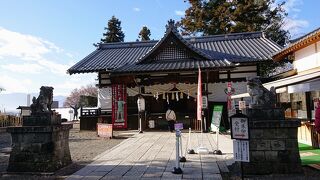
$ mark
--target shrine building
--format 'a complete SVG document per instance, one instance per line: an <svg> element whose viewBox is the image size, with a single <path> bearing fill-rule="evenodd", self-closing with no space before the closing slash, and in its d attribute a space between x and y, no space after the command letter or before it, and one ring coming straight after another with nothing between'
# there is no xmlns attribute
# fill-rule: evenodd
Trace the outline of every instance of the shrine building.
<svg viewBox="0 0 320 180"><path fill-rule="evenodd" d="M246 93L246 77L260 75L259 63L268 61L272 62L272 55L281 49L279 45L265 37L264 32L248 32L196 37L183 37L174 25L174 21L170 20L166 26L166 31L163 37L159 40L128 42L123 42L100 44L98 48L86 57L67 70L70 75L78 73L98 73L98 106L94 108L83 108L80 119L81 129L94 129L97 122L106 122L113 123L114 128L133 129L138 129L138 116L137 97L140 93L145 101L145 107L142 118L143 128L167 129L167 123L165 117L165 113L168 107L173 108L177 116L177 121L183 122L185 128L199 129L199 123L196 119L196 103L198 76L199 69L201 69L203 102L204 108L203 120L206 124L205 128L209 129L211 121L213 108L216 104L223 106L221 126L228 128L228 111L231 101L230 95Z"/></svg>

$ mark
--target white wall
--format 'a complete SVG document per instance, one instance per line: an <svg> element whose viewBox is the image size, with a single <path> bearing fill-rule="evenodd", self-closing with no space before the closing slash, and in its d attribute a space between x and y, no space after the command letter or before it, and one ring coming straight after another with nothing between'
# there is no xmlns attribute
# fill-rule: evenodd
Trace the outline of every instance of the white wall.
<svg viewBox="0 0 320 180"><path fill-rule="evenodd" d="M315 68L320 67L320 42L316 42L318 43L316 45L315 43L308 46L295 52L295 59L293 63L294 68L298 70L297 71L298 73ZM317 48L317 53L316 51Z"/></svg>
<svg viewBox="0 0 320 180"><path fill-rule="evenodd" d="M74 115L72 112L70 116L69 110L70 111L71 110L73 111L72 108L55 108L52 110L54 110L60 114L61 114L61 118L64 118L68 120L68 121L72 121L74 116ZM78 119L80 116L80 109L78 109ZM69 117L71 116L71 118Z"/></svg>

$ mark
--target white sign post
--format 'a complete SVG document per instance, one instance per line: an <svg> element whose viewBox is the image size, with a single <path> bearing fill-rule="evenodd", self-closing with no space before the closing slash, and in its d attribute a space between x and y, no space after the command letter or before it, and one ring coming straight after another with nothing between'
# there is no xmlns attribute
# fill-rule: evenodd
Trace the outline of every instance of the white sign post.
<svg viewBox="0 0 320 180"><path fill-rule="evenodd" d="M231 126L231 138L234 139L233 144L233 149L234 157L235 161L240 161L241 171L241 177L243 180L243 169L242 162L248 162L250 161L249 156L250 152L249 151L249 124L249 118L245 115L241 113L235 113L237 114L231 116L230 118Z"/></svg>
<svg viewBox="0 0 320 180"><path fill-rule="evenodd" d="M183 124L181 123L176 123L174 126L176 133L176 161L175 166L172 172L174 174L182 174L183 172L181 168L180 167L180 157L179 152L180 154L179 147L180 142L179 142L181 135L181 129L183 129Z"/></svg>

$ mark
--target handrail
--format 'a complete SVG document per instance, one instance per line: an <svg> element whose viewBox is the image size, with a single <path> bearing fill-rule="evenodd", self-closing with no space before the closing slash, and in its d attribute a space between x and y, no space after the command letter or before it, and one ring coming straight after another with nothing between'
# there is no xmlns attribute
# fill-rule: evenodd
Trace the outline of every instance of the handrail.
<svg viewBox="0 0 320 180"><path fill-rule="evenodd" d="M111 109L107 109L95 108L81 108L80 114L82 115L80 116L94 116L107 115L111 115L112 112Z"/></svg>

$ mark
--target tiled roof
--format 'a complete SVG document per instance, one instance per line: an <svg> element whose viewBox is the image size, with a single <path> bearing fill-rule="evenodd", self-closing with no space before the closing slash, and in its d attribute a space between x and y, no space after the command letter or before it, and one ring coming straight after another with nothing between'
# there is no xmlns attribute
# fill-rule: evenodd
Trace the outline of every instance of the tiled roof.
<svg viewBox="0 0 320 180"><path fill-rule="evenodd" d="M274 54L273 58L277 61L281 60L289 54L293 52L301 49L315 42L315 41L319 41L320 37L320 28L318 28L314 30L305 35L291 41L290 42L287 46L276 52Z"/></svg>
<svg viewBox="0 0 320 180"><path fill-rule="evenodd" d="M189 49L210 61L203 62L199 61L200 66L204 68L225 68L229 66L228 61L236 63L239 62L253 62L271 60L271 55L281 49L277 44L265 38L263 32L251 32L247 33L239 33L189 38L179 39L190 48ZM197 62L192 62L192 59L188 59L167 61L141 64L140 61L142 61L152 53L157 49L157 44L161 44L160 41L121 42L119 43L115 43L101 44L99 48L73 66L68 71L70 74L79 73L104 71L131 72L132 70L136 71L138 68L141 71L157 70L162 72L162 69L173 70L187 70L193 69Z"/></svg>
<svg viewBox="0 0 320 180"><path fill-rule="evenodd" d="M199 66L202 69L210 69L223 70L227 70L233 67L232 63L226 60L215 60L211 61L205 60L200 60L196 61L192 59L186 59L182 60L177 60L159 61L151 63L135 64L130 64L122 66L118 68L111 72L113 72L118 74L125 73L145 73L143 74L154 72L154 71L161 72L180 71L193 71L198 69Z"/></svg>

